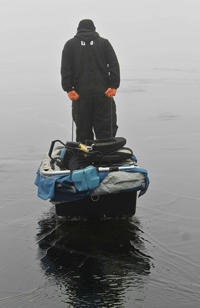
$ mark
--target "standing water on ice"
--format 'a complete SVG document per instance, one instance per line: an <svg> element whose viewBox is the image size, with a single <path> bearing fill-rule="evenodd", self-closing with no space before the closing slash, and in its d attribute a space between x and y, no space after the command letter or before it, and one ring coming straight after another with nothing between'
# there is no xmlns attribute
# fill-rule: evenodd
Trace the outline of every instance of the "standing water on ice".
<svg viewBox="0 0 200 308"><path fill-rule="evenodd" d="M37 169L43 156L48 150L52 139L71 140L70 106L62 105L63 113L58 113L53 103L56 97L41 95L43 103L48 99L48 117L45 104L41 104L35 97L29 98L33 104L27 104L25 97L10 98L11 110L6 103L0 117L2 147L0 171L2 176L1 187L1 222L0 301L2 307L59 307L142 307L198 307L200 296L199 276L200 272L199 224L200 210L200 201L198 185L199 163L199 99L200 72L192 73L172 70L166 79L166 71L152 69L151 71L141 71L139 79L129 79L122 81L122 85L117 97L119 136L124 136L138 159L138 165L149 170L150 186L147 194L138 199L135 218L128 220L89 222L60 222L56 220L54 208L48 201L43 201L36 197L37 190L34 184ZM131 88L133 92L126 94L126 87Z"/></svg>

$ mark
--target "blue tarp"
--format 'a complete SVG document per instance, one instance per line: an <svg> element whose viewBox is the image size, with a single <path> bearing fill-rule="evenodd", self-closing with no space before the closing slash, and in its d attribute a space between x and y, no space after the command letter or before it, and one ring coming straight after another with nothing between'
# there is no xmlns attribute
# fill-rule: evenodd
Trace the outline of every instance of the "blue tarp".
<svg viewBox="0 0 200 308"><path fill-rule="evenodd" d="M70 175L57 175L49 177L45 177L40 174L40 167L37 172L37 176L35 182L38 187L38 197L44 200L50 199L51 202L68 201L73 201L84 198L90 195L94 190L94 189L81 192L77 191L75 188ZM130 191L140 191L139 197L147 191L149 184L148 174L146 170L141 168L131 168L123 171L124 172L131 172L133 173L138 172L143 174L146 180L146 184L145 188L142 186L131 189L119 191L123 193ZM99 172L100 184L108 174L110 172ZM129 166L128 164L123 166Z"/></svg>

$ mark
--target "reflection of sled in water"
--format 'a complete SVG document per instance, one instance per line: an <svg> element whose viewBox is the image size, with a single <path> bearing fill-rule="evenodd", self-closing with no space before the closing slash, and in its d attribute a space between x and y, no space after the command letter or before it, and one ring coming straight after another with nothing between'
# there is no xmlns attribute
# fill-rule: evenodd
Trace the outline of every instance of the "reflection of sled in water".
<svg viewBox="0 0 200 308"><path fill-rule="evenodd" d="M91 220L82 222L72 221L61 222L57 224L54 210L52 207L42 215L37 232L37 241L39 248L38 253L41 258L39 263L45 276L45 281L51 281L52 293L51 299L53 298L56 290L56 296L60 296L61 301L67 303L67 307L96 307L114 307L123 307L125 295L129 291L133 298L137 298L138 294L141 295L142 290L145 290L149 280L149 276L153 262L148 250L144 232L141 228L140 224L136 217L124 220Z"/></svg>
<svg viewBox="0 0 200 308"><path fill-rule="evenodd" d="M137 192L139 192L139 196L144 194L148 189L149 181L147 171L138 167L136 158L133 154L132 150L124 147L126 140L118 137L105 140L98 140L91 142L87 142L87 146L76 142L68 142L65 144L58 139L52 142L48 155L45 155L38 171L35 183L38 187L38 196L44 200L50 199L50 202L55 205L57 215L67 217L70 219L106 218L129 217L135 214L137 197ZM61 146L54 148L56 142L60 142Z"/></svg>

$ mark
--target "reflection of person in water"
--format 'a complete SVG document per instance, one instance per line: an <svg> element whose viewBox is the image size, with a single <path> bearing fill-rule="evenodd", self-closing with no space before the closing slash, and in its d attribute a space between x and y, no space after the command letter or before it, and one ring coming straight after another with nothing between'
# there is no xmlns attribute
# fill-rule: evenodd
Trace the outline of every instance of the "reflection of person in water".
<svg viewBox="0 0 200 308"><path fill-rule="evenodd" d="M118 307L122 307L123 297L129 287L143 288L145 284L145 278L150 272L150 257L143 253L144 247L144 243L139 235L138 228L126 220L118 221L106 221L86 222L82 223L78 222L67 223L60 226L53 232L51 231L48 236L39 242L40 249L44 250L45 256L42 260L42 267L45 271L45 275L56 280L56 284L58 283L67 290L66 295L73 303L73 307L81 307L84 301L96 303L98 308L103 304L113 305L117 304ZM46 227L48 227L48 223L40 223L42 228L40 236L47 233ZM137 249L131 244L132 243L137 244ZM53 223L49 221L51 228Z"/></svg>

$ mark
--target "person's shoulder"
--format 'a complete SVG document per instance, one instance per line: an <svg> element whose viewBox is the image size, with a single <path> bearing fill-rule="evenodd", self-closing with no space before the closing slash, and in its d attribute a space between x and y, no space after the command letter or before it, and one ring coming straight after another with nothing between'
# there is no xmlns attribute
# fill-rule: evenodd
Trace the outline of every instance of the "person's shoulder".
<svg viewBox="0 0 200 308"><path fill-rule="evenodd" d="M111 48L112 46L110 42L107 38L99 37L100 43L100 44L102 47L103 48L105 49L103 50L107 50Z"/></svg>
<svg viewBox="0 0 200 308"><path fill-rule="evenodd" d="M108 39L107 39L103 37L99 36L98 39L104 42L108 42Z"/></svg>
<svg viewBox="0 0 200 308"><path fill-rule="evenodd" d="M99 36L97 39L99 40L100 44L104 46L105 47L106 47L110 44L109 40L103 37Z"/></svg>
<svg viewBox="0 0 200 308"><path fill-rule="evenodd" d="M67 45L72 45L77 39L78 38L74 37L70 39L64 44Z"/></svg>

